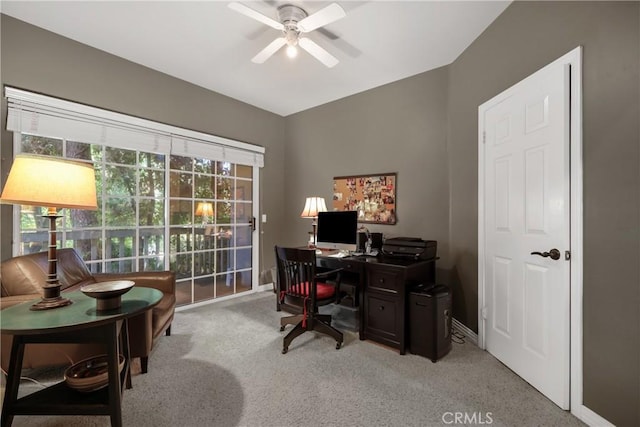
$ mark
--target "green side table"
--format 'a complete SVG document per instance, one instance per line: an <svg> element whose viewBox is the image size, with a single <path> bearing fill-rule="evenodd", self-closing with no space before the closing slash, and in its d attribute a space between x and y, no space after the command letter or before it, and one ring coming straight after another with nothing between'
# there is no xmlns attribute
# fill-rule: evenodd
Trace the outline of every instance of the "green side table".
<svg viewBox="0 0 640 427"><path fill-rule="evenodd" d="M15 415L110 415L112 426L122 426L121 402L124 383L130 388L130 364L129 343L127 319L150 309L160 302L163 293L155 289L135 286L121 297L122 302L119 308L102 312L96 311L96 299L89 297L78 291L63 294L74 303L64 307L40 311L31 311L30 306L37 300L12 306L0 312L0 328L4 334L13 335L9 369L2 411L1 427L10 426ZM21 398L17 399L25 344L34 343L88 343L95 342L105 344L109 361L108 372L109 382L108 387L89 393L82 393L72 389L63 381L54 385ZM123 355L125 359L123 370L118 372L119 353Z"/></svg>

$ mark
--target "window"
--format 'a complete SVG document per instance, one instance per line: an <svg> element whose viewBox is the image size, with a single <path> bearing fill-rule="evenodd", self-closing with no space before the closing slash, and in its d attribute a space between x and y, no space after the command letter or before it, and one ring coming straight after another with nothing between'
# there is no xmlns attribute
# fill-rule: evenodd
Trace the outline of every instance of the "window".
<svg viewBox="0 0 640 427"><path fill-rule="evenodd" d="M257 168L263 163L260 150L252 152L244 149L247 144L237 143L242 149L233 146L232 141L173 128L186 134L166 134L167 126L145 121L142 134L135 126L140 126L140 119L129 118L136 124L121 125L128 117L105 111L111 121L93 124L101 129L94 129L75 113L72 118L52 115L38 104L27 106L8 95L10 108L7 128L15 133L15 153L23 152L63 158L71 158L93 164L95 170L98 199L98 211L62 209L58 225L58 247L74 247L93 273L147 271L170 269L177 274L177 298L180 305L251 291L257 274L254 270L254 256L257 239L252 218L256 215ZM48 222L40 216L46 212L46 208L22 206L16 209L16 255L45 251L48 243ZM80 111L91 108L7 88L19 98L26 96L41 103L65 103L65 111L72 107ZM161 127L156 136L149 136L150 126ZM214 144L202 139L207 137L232 145ZM96 121L96 109L91 109L91 120ZM118 118L117 127L112 120Z"/></svg>
<svg viewBox="0 0 640 427"><path fill-rule="evenodd" d="M58 247L74 247L93 273L165 270L164 254L165 155L132 150L116 149L100 145L21 134L20 152L74 159L92 164L95 170L98 200L98 211L62 209L62 218L58 220ZM23 254L46 250L48 242L48 224L39 217L47 212L44 207L20 206L19 252Z"/></svg>

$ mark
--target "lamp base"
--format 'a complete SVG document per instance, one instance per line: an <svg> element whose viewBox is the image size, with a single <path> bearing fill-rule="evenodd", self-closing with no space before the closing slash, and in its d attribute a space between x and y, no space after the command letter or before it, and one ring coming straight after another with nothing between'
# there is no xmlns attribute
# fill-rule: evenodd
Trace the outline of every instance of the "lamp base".
<svg viewBox="0 0 640 427"><path fill-rule="evenodd" d="M30 307L30 310L35 311L45 310L50 309L61 307L69 305L73 303L73 301L67 298L60 296L56 296L58 297L44 298Z"/></svg>
<svg viewBox="0 0 640 427"><path fill-rule="evenodd" d="M57 209L49 206L47 214L42 216L49 219L49 235L48 258L48 272L46 285L43 285L43 299L32 305L29 309L36 311L57 308L69 305L73 302L69 299L61 296L61 286L57 278L57 250L56 227L56 219L62 216L57 214Z"/></svg>

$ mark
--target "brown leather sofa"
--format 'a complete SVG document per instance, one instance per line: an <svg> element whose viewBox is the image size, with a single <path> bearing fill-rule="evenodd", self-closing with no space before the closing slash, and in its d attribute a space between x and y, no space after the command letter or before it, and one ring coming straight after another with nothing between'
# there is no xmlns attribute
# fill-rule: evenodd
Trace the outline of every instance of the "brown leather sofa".
<svg viewBox="0 0 640 427"><path fill-rule="evenodd" d="M141 371L146 374L148 367L148 359L155 340L165 332L169 337L176 304L175 291L175 274L169 271L102 274L92 274L75 250L66 248L57 250L57 265L58 277L63 292L76 291L86 284L116 280L133 280L136 286L143 286L157 289L163 292L163 296L159 304L152 309L129 320L130 353L132 358L141 357ZM42 297L42 284L46 282L48 267L48 258L47 251L8 259L0 264L0 283L1 289L0 308L5 308L15 304ZM100 345L84 344L30 344L25 347L23 368L33 368L45 366L62 365L73 363L88 357L107 352ZM10 353L12 336L1 334L0 363L3 370L7 372Z"/></svg>

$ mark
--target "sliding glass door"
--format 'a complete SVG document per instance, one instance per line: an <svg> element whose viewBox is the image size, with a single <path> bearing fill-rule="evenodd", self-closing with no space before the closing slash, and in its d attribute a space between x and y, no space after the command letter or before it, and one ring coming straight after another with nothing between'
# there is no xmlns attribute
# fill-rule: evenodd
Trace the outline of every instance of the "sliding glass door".
<svg viewBox="0 0 640 427"><path fill-rule="evenodd" d="M29 153L77 160L94 165L97 187L98 211L62 209L58 225L58 247L74 247L93 273L171 270L176 273L178 305L184 305L240 294L257 288L258 235L254 218L258 213L259 168L264 167L263 147L105 110L15 88L4 87L7 100L7 130L14 133L14 154ZM48 243L48 223L40 216L46 212L41 207L21 206L14 210L14 255L45 251Z"/></svg>
<svg viewBox="0 0 640 427"><path fill-rule="evenodd" d="M200 157L183 156L125 149L20 133L17 137L16 152L74 159L92 164L95 168L98 197L98 211L62 209L62 218L58 220L58 247L74 247L93 273L149 271L170 269L176 273L178 306L246 292L252 290L253 252L254 166L250 166ZM40 216L47 213L45 208L21 205L16 226L18 255L45 251L48 243L47 221Z"/></svg>
<svg viewBox="0 0 640 427"><path fill-rule="evenodd" d="M252 251L253 167L193 157L171 156L169 179L170 184L169 213L169 252L171 269L177 273L177 292L178 304L185 304L249 291L252 287Z"/></svg>

